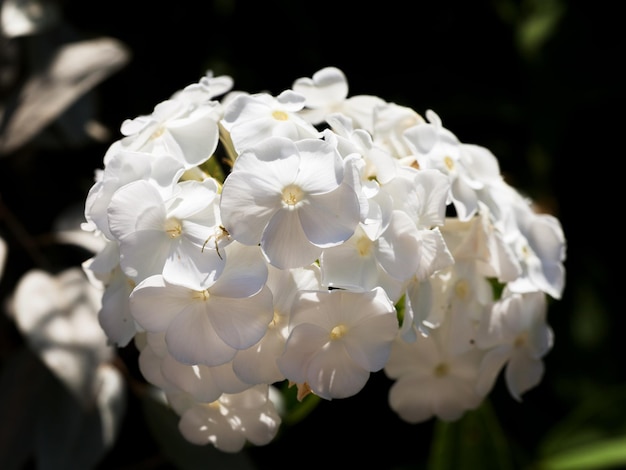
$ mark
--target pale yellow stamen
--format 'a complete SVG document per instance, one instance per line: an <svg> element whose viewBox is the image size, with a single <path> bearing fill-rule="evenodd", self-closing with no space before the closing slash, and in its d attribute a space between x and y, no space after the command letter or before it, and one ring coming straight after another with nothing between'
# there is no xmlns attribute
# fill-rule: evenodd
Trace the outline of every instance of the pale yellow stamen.
<svg viewBox="0 0 626 470"><path fill-rule="evenodd" d="M525 346L527 342L527 335L526 333L522 333L516 337L513 344L515 348L521 348Z"/></svg>
<svg viewBox="0 0 626 470"><path fill-rule="evenodd" d="M525 260L529 258L532 252L531 251L528 245L525 244L521 246L519 251L520 251L521 258Z"/></svg>
<svg viewBox="0 0 626 470"><path fill-rule="evenodd" d="M276 110L272 112L272 117L277 120L281 121L285 121L289 119L289 117L287 113L283 111L277 110Z"/></svg>
<svg viewBox="0 0 626 470"><path fill-rule="evenodd" d="M203 301L207 301L210 297L210 293L206 290L202 290L204 291L193 291L192 296L193 299Z"/></svg>
<svg viewBox="0 0 626 470"><path fill-rule="evenodd" d="M347 331L347 328L342 324L335 326L331 331L330 336L331 340L335 340L339 339L345 335Z"/></svg>
<svg viewBox="0 0 626 470"><path fill-rule="evenodd" d="M357 249L360 256L367 256L371 253L372 245L373 247L373 242L366 236L362 236L357 240L356 245Z"/></svg>
<svg viewBox="0 0 626 470"><path fill-rule="evenodd" d="M163 135L164 131L165 133L165 128L163 127L159 127L158 129L154 131L152 135L151 134L150 139L156 139Z"/></svg>
<svg viewBox="0 0 626 470"><path fill-rule="evenodd" d="M169 237L173 239L178 237L182 235L182 224L178 219L174 218L168 218L165 223L165 231Z"/></svg>
<svg viewBox="0 0 626 470"><path fill-rule="evenodd" d="M460 298L460 299L464 299L468 297L470 292L470 288L469 283L464 279L460 279L455 285L454 291L455 291L456 296Z"/></svg>
<svg viewBox="0 0 626 470"><path fill-rule="evenodd" d="M303 198L304 194L300 187L296 185L289 185L283 189L282 194L282 199L286 206L290 208L294 208Z"/></svg>
<svg viewBox="0 0 626 470"><path fill-rule="evenodd" d="M308 384L308 383L305 382L301 384L296 384L297 388L297 398L298 402L302 402L303 399L307 396L313 392Z"/></svg>
<svg viewBox="0 0 626 470"><path fill-rule="evenodd" d="M444 158L444 163L446 167L449 171L451 171L453 170L455 166L455 162L454 161L451 157L447 156L445 157Z"/></svg>
<svg viewBox="0 0 626 470"><path fill-rule="evenodd" d="M218 409L218 411L221 407L219 400L215 400L215 401L205 404L206 407L209 408Z"/></svg>
<svg viewBox="0 0 626 470"><path fill-rule="evenodd" d="M273 317L270 323L269 322L269 327L271 328L275 327L279 324L280 320L280 316L279 312L275 311L274 312Z"/></svg>

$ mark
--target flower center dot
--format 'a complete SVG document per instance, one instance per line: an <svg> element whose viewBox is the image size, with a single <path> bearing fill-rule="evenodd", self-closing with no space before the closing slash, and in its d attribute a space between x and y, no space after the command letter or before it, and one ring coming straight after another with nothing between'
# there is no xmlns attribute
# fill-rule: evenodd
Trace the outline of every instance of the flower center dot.
<svg viewBox="0 0 626 470"><path fill-rule="evenodd" d="M447 156L445 157L444 158L444 163L446 167L449 171L451 171L453 170L455 166L455 162L454 161L451 157Z"/></svg>

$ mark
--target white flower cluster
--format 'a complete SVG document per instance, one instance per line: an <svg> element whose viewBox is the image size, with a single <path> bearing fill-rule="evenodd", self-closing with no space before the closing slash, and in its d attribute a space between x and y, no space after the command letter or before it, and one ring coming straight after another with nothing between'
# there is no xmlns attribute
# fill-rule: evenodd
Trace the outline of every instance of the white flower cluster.
<svg viewBox="0 0 626 470"><path fill-rule="evenodd" d="M332 66L300 80L278 95L234 91L232 78L209 73L156 106L151 114L123 122L121 139L111 145L86 201L84 228L106 241L106 247L83 265L90 278L106 285L99 320L109 339L121 347L134 340L140 351L139 366L147 381L163 390L169 403L180 416L180 431L191 442L213 445L226 452L237 452L248 442L261 446L273 440L282 420L270 395L272 385L284 381L297 385L300 399L310 392L327 400L355 396L366 384L372 372L383 371L392 381L388 404L403 419L414 424L435 417L451 421L482 403L502 370L512 397L517 398L540 382L544 369L542 358L552 348L553 334L546 321L547 297L560 298L564 285L565 237L556 217L536 212L528 199L503 180L496 157L484 147L460 142L432 110L423 117L411 109L369 95L349 96L346 75Z"/></svg>

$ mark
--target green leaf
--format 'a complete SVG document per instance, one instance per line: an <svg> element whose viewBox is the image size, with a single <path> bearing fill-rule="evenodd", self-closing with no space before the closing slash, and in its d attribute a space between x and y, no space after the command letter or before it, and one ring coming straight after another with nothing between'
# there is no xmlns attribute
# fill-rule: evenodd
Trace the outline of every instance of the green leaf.
<svg viewBox="0 0 626 470"><path fill-rule="evenodd" d="M581 401L568 415L563 418L551 429L547 432L538 450L538 454L544 459L550 458L555 455L560 455L575 449L607 440L613 439L617 436L626 435L626 385L611 387L600 387L594 392L588 394L585 400Z"/></svg>
<svg viewBox="0 0 626 470"><path fill-rule="evenodd" d="M614 468L623 468L626 464L626 435L614 438L606 439L569 450L545 459L538 464L535 468L538 470L590 470Z"/></svg>
<svg viewBox="0 0 626 470"><path fill-rule="evenodd" d="M626 464L626 387L622 385L611 388L601 387L592 393L549 431L544 438L538 451L539 457L533 468L541 470L590 470L612 468L623 468Z"/></svg>
<svg viewBox="0 0 626 470"><path fill-rule="evenodd" d="M489 402L485 401L478 409L466 413L460 420L453 422L436 421L427 470L457 470L463 468L479 468L483 470L509 470L514 468L509 446L503 436L504 434Z"/></svg>
<svg viewBox="0 0 626 470"><path fill-rule="evenodd" d="M297 396L297 389L296 385L290 386L288 381L284 381L281 386L280 391L284 399L284 411L282 419L282 423L286 426L291 426L296 424L305 419L317 406L321 399L316 395L312 393L304 397L302 401L298 401Z"/></svg>

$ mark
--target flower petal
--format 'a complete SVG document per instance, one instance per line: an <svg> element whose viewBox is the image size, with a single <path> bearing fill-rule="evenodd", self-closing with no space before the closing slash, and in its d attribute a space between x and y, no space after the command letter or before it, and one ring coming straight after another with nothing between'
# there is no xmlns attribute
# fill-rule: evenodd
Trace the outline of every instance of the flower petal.
<svg viewBox="0 0 626 470"><path fill-rule="evenodd" d="M297 210L280 210L272 217L263 234L261 241L261 246L270 263L276 267L281 269L302 267L309 265L317 259L321 252L321 248L311 244L303 230Z"/></svg>

